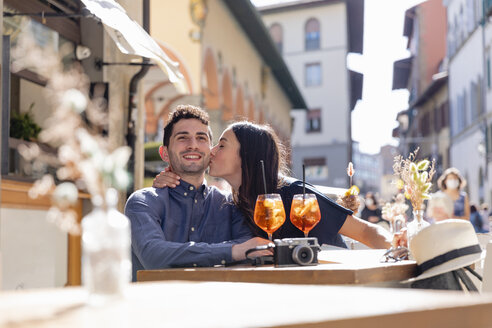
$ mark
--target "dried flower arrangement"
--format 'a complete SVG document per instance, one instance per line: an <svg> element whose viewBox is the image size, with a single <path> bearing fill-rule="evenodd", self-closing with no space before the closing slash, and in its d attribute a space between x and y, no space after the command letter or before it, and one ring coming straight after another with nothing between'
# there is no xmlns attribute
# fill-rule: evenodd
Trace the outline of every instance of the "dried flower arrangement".
<svg viewBox="0 0 492 328"><path fill-rule="evenodd" d="M392 222L399 219L405 221L405 214L408 209L408 205L405 202L405 196L399 192L395 197L393 202L389 202L385 204L382 208L382 218L387 221Z"/></svg>
<svg viewBox="0 0 492 328"><path fill-rule="evenodd" d="M352 180L355 173L354 167L352 162L349 162L347 169L347 174L350 180L350 187L343 195L339 195L336 202L340 205L351 210L356 214L360 205L360 201L358 196L360 191L356 185L352 185Z"/></svg>
<svg viewBox="0 0 492 328"><path fill-rule="evenodd" d="M78 190L86 190L93 199L105 209L107 190L111 188L125 190L131 179L125 167L131 152L129 147L110 147L109 141L99 133L107 119L95 101L89 101L88 92L89 81L76 65L68 70L64 69L60 56L47 49L40 49L29 35L22 35L13 51L12 70L30 69L47 78L46 95L54 109L51 116L47 118L44 128L39 135L39 141L58 149L56 155L44 153L37 144L21 145L18 149L19 153L34 167L46 167L46 163L57 168L56 173L57 179L65 182L55 185L54 175L48 174L37 180L28 195L33 198L43 195L51 194L53 206L49 209L47 218L69 233L80 234L80 229L73 206L78 198Z"/></svg>
<svg viewBox="0 0 492 328"><path fill-rule="evenodd" d="M432 179L435 173L435 159L431 162L426 159L416 162L416 159L419 149L418 147L414 152L409 155L405 160L402 155L395 156L393 168L394 174L402 180L404 185L404 194L407 199L409 199L414 210L419 210L423 209L424 200L430 199L430 193L432 185Z"/></svg>

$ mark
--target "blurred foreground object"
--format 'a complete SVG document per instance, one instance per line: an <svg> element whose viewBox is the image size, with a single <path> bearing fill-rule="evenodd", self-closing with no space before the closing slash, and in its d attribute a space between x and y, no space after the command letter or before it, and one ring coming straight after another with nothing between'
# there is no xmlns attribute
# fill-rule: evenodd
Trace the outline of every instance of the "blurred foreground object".
<svg viewBox="0 0 492 328"><path fill-rule="evenodd" d="M61 59L53 52L36 47L32 38L25 33L19 39L18 45L13 49L13 70L33 68L47 78L46 95L48 100L54 108L53 114L46 121L45 128L39 135L39 140L57 149L56 155L43 153L37 145L20 145L19 152L28 162L46 161L57 168L56 175L46 174L36 182L29 192L30 197L34 198L51 193L53 205L48 212L48 219L54 222L61 228L73 234L80 234L80 227L76 219L76 215L72 207L78 198L78 188L89 191L94 208L92 212L83 219L82 243L83 283L91 291L91 303L102 303L104 298L121 295L131 278L130 241L129 220L115 209L118 197L116 189L125 190L130 180L125 166L131 153L128 146L111 149L107 139L100 134L108 118L88 99L88 79L75 64L70 70L64 70ZM64 183L55 185L55 178Z"/></svg>

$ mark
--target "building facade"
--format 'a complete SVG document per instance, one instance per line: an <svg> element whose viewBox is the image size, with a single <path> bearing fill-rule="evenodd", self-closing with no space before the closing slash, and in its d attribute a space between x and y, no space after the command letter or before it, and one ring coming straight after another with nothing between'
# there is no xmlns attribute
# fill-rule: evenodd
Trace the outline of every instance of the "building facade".
<svg viewBox="0 0 492 328"><path fill-rule="evenodd" d="M368 192L378 193L380 192L381 172L380 154L366 154L359 151L359 142L354 142L353 151L353 163L355 171L353 179L353 183L359 187L360 192L361 196Z"/></svg>
<svg viewBox="0 0 492 328"><path fill-rule="evenodd" d="M399 138L399 151L405 156L419 148L418 158L436 159L436 180L442 171L450 166L449 150L450 146L448 88L448 78L446 50L446 11L441 0L429 0L407 10L405 14L403 35L408 37L407 48L410 52L410 57L394 62L393 89L407 88L410 94L408 109L399 113L397 119L399 126L393 131L393 135Z"/></svg>
<svg viewBox="0 0 492 328"><path fill-rule="evenodd" d="M490 22L483 25L482 16L484 12L482 6L484 2L473 0L452 0L443 2L447 11L447 56L449 63L449 89L451 141L450 156L451 165L459 169L468 182L467 189L471 202L491 202L490 190L489 169L491 115L490 64L492 38Z"/></svg>
<svg viewBox="0 0 492 328"><path fill-rule="evenodd" d="M302 165L306 165L306 175L308 180L316 184L337 187L347 187L346 165L352 159L351 112L362 93L362 74L347 70L347 56L349 52L362 53L362 43L364 15L364 2L358 0L338 1L318 0L316 1L297 1L259 8L264 21L269 30L273 40L288 66L307 103L308 111L292 111L293 126L292 133L292 169L295 176L302 177Z"/></svg>

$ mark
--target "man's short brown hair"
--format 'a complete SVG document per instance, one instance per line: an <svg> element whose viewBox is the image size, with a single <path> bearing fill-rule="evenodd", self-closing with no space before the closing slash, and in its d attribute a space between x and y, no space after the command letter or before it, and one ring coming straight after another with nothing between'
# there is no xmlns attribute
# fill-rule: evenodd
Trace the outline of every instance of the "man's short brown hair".
<svg viewBox="0 0 492 328"><path fill-rule="evenodd" d="M209 117L208 113L199 107L191 105L178 105L174 111L169 114L167 123L164 128L163 143L164 146L169 146L169 141L172 134L174 125L182 119L196 119L205 125L209 127ZM208 128L210 141L212 140L212 136L210 128Z"/></svg>

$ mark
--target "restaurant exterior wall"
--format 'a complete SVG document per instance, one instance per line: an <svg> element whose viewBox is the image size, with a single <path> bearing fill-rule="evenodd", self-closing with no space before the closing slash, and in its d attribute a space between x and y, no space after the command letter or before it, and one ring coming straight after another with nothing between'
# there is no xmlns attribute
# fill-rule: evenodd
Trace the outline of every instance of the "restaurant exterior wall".
<svg viewBox="0 0 492 328"><path fill-rule="evenodd" d="M219 74L230 74L233 87L233 111L236 117L237 112L236 99L239 86L243 91L245 99L252 99L256 107L255 120L259 122L262 115L265 122L273 125L277 132L290 137L291 126L289 113L291 106L286 94L280 87L275 77L270 73L263 60L251 43L249 39L231 14L221 1L209 1L209 12L204 30L203 49L211 49L218 61ZM267 85L262 85L262 69L266 69L265 76ZM222 60L217 57L220 52Z"/></svg>
<svg viewBox="0 0 492 328"><path fill-rule="evenodd" d="M224 129L232 120L245 119L270 124L284 141L289 142L291 129L290 110L292 106L287 95L267 65L235 18L222 1L206 1L207 13L201 29L191 20L190 1L154 1L150 2L152 7L151 35L159 40L165 40L165 45L174 51L181 60L180 64L189 70L195 95L200 99L199 104L210 112L211 125L216 140ZM178 103L185 103L185 97L175 101L168 110L172 110ZM200 32L201 39L193 39L190 35L191 31Z"/></svg>
<svg viewBox="0 0 492 328"><path fill-rule="evenodd" d="M201 93L201 79L200 79L202 71L202 47L201 42L190 40L190 32L199 30L198 26L193 23L190 14L190 2L186 0L179 1L171 0L150 0L150 33L158 42L178 55L180 65L184 65L186 70L190 74L192 89L194 93Z"/></svg>
<svg viewBox="0 0 492 328"><path fill-rule="evenodd" d="M282 55L303 95L306 100L308 109L321 109L321 128L317 131L307 131L307 116L305 111L292 111L291 115L293 119L292 148L293 173L298 177L302 176L302 165L305 160L316 160L327 163L323 169L329 173L310 177L318 184L336 187L345 187L347 183L345 169L350 155L348 151L351 140L349 125L350 114L348 73L346 59L348 48L347 13L345 2L332 2L317 6L298 7L294 10L281 10L270 12L263 12L262 17L268 29L275 23L281 24L283 34ZM311 18L316 18L320 23L320 47L316 50L305 50L305 24ZM306 86L306 65L319 62L321 69L321 83L316 86ZM319 165L314 165L319 169Z"/></svg>
<svg viewBox="0 0 492 328"><path fill-rule="evenodd" d="M60 231L53 224L46 221L45 214L51 203L49 197L40 201L29 199L27 193L35 177L20 177L10 173L0 179L1 194L0 225L0 287L4 289L47 287L81 284L80 267L80 240L75 237L68 237L66 233ZM93 36L94 43L83 43L88 40L83 38L79 44L89 45L92 51L92 56L84 60L83 66L92 67L88 70L90 82L107 82L109 86L108 98L109 122L108 137L113 148L125 144L126 124L130 80L139 68L124 66L104 66L102 71L92 70L96 59L100 54L104 62L128 62L135 57L121 54L114 42L96 20L87 19L80 25L81 33L98 31L102 35ZM43 89L39 84L34 85L26 81L21 81L22 91L26 96L21 98L23 108L30 103L29 97L35 98L34 117L42 127L44 118L51 115L50 108L44 101ZM124 7L129 15L140 24L142 23L142 1L124 0L117 2ZM80 195L77 207L77 216L80 220L91 208L88 194ZM120 211L125 201L125 196L120 196ZM59 21L68 18L53 18ZM5 2L1 1L2 9Z"/></svg>

